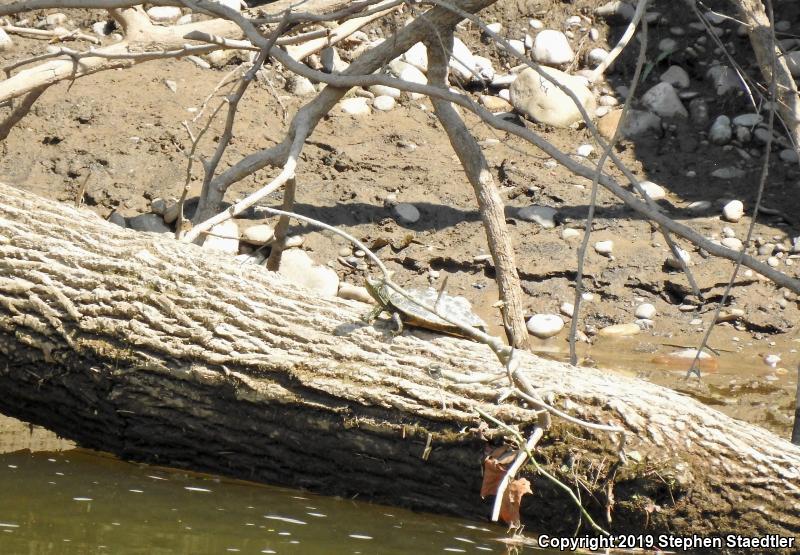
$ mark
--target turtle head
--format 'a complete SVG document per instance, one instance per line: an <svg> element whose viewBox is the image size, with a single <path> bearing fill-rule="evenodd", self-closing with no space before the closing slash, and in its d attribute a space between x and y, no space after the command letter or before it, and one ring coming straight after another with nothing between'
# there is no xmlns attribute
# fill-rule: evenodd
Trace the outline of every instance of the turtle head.
<svg viewBox="0 0 800 555"><path fill-rule="evenodd" d="M388 304L388 298L386 285L384 280L367 276L365 282L365 286L368 292L380 305L384 306Z"/></svg>

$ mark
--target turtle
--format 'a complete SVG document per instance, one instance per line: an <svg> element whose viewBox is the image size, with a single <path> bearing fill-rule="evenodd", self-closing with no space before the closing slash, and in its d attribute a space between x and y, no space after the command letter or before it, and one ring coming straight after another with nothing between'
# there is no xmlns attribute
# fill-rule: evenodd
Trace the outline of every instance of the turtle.
<svg viewBox="0 0 800 555"><path fill-rule="evenodd" d="M368 321L372 321L384 312L389 312L397 328L396 333L401 333L405 325L412 326L459 337L466 337L465 333L459 327L448 322L408 299L388 286L384 280L368 277L365 285L371 296L377 301L378 305L368 316ZM425 289L412 289L406 290L409 295L428 306L436 306L438 312L453 320L472 326L485 333L487 329L486 323L479 317L472 312L470 302L463 297L440 293L435 289L430 287Z"/></svg>

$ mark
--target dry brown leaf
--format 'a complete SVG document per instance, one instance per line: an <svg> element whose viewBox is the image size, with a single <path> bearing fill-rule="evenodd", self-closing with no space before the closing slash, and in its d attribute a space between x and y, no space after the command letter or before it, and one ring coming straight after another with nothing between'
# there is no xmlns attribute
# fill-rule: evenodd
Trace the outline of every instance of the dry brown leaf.
<svg viewBox="0 0 800 555"><path fill-rule="evenodd" d="M521 501L524 495L532 492L529 481L524 478L520 478L511 482L504 493L500 511L500 518L508 524L515 527L519 527L520 523L520 507Z"/></svg>
<svg viewBox="0 0 800 555"><path fill-rule="evenodd" d="M483 481L480 494L482 498L491 495L496 495L499 485L508 469L507 465L513 461L513 457L509 458L509 454L514 454L507 446L500 446L489 453L484 460L483 473Z"/></svg>

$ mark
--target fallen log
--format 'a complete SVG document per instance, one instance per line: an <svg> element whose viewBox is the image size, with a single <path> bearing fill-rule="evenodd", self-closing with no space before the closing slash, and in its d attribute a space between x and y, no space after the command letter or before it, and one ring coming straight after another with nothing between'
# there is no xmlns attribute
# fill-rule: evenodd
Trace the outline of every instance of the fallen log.
<svg viewBox="0 0 800 555"><path fill-rule="evenodd" d="M497 403L499 384L470 383L470 376L503 371L491 351L479 343L417 331L393 338L390 323L365 324L366 305L350 301L316 298L261 267L238 265L232 260L163 236L137 233L108 224L90 212L66 207L0 183L0 412L47 427L84 446L111 452L123 458L215 472L236 477L474 517L485 517L489 508L479 497L485 440L478 433L478 410L523 429L536 423L536 411L515 402ZM728 417L688 397L642 381L522 355L522 371L543 398L580 419L622 426L627 432L628 464L618 464L616 445L608 435L555 418L535 450L539 464L572 486L580 479L581 497L590 513L615 532L799 536L800 527L800 448L764 430ZM527 474L535 490L523 503L523 519L536 530L572 535L579 518L578 510L564 492L542 477Z"/></svg>

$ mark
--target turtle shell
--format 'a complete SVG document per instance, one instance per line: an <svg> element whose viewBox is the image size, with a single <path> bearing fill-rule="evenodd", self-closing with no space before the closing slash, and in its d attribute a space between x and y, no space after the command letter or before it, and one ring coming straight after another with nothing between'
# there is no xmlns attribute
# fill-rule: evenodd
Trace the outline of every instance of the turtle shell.
<svg viewBox="0 0 800 555"><path fill-rule="evenodd" d="M457 335L463 335L460 329L442 319L420 306L415 304L398 293L390 290L388 294L389 300L393 307L403 315L404 322L410 325ZM463 297L450 295L444 293L438 303L437 310L442 314L452 319L477 328L483 331L487 329L486 323L472 312L470 301ZM411 289L407 291L412 297L429 306L435 306L439 293L434 287L424 289Z"/></svg>

